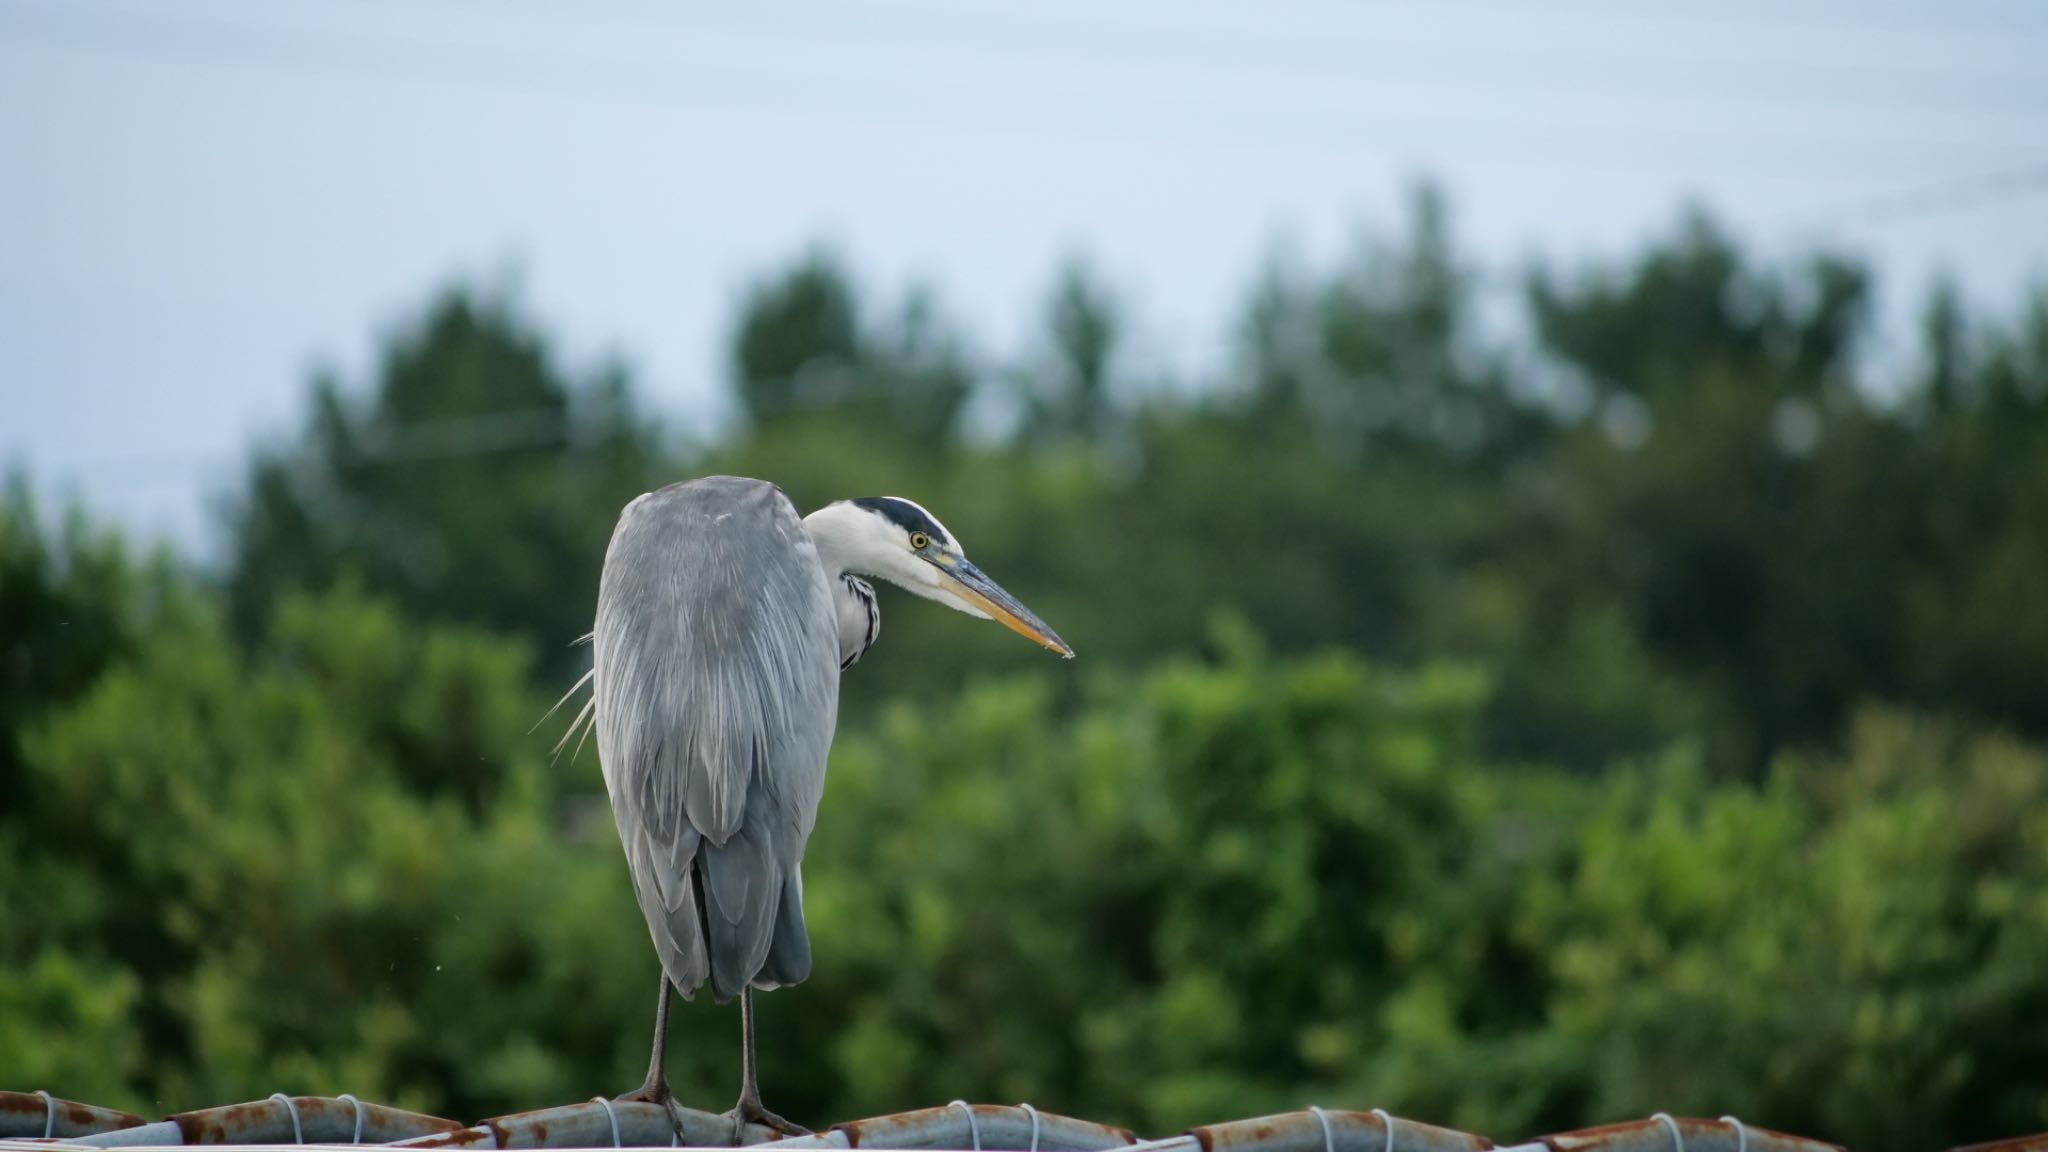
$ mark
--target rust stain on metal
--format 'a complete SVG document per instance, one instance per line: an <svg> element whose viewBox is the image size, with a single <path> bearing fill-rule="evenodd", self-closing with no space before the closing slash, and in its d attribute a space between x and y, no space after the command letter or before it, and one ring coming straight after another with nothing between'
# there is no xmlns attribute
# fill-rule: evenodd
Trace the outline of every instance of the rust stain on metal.
<svg viewBox="0 0 2048 1152"><path fill-rule="evenodd" d="M22 1117L39 1125L48 1119L48 1107L42 1097L30 1093L0 1092L0 1114Z"/></svg>
<svg viewBox="0 0 2048 1152"><path fill-rule="evenodd" d="M418 1147L436 1148L451 1147L465 1147L478 1144L500 1135L488 1121L480 1125L437 1134L426 1140L422 1140Z"/></svg>
<svg viewBox="0 0 2048 1152"><path fill-rule="evenodd" d="M178 1125L186 1145L235 1143L249 1132L289 1111L275 1101L265 1100L187 1113L174 1114L169 1118Z"/></svg>
<svg viewBox="0 0 2048 1152"><path fill-rule="evenodd" d="M2048 1152L2048 1132L1962 1146L1951 1149L1950 1152Z"/></svg>
<svg viewBox="0 0 2048 1152"><path fill-rule="evenodd" d="M345 1123L352 1129L355 1112L342 1102L325 1097L307 1096L292 1098L309 1140L315 1127L331 1118ZM366 1105L365 1117L370 1106Z"/></svg>
<svg viewBox="0 0 2048 1152"><path fill-rule="evenodd" d="M373 1104L363 1104L363 1113L367 1126L381 1125L392 1128L416 1127L424 1129L424 1133L447 1133L470 1127L464 1123L446 1118ZM328 1100L329 1104L339 1111L344 1103L338 1100ZM346 1115L347 1122L353 1126L354 1112L351 1108Z"/></svg>
<svg viewBox="0 0 2048 1152"><path fill-rule="evenodd" d="M1671 1147L1670 1135L1662 1120L1652 1118L1578 1130L1541 1137L1541 1142L1556 1152L1594 1152L1611 1147L1640 1146L1662 1149ZM1768 1140L1790 1148L1845 1151L1838 1145L1810 1138L1791 1135L1753 1125L1744 1125L1752 1143ZM1730 1139L1734 1126L1722 1121L1693 1118L1673 1118L1683 1140L1689 1144L1697 1137L1712 1135Z"/></svg>
<svg viewBox="0 0 2048 1152"><path fill-rule="evenodd" d="M289 1140L295 1113L307 1139L344 1137L359 1127L368 1141L412 1138L430 1148L547 1147L561 1127L564 1140L573 1138L566 1115L584 1115L592 1106L579 1104L484 1120L475 1125L373 1104L306 1095L283 1102L274 1098L169 1115L183 1145L216 1145ZM1531 1142L1547 1152L1674 1152L1674 1146L1735 1148L1740 1130L1758 1152L1846 1152L1839 1145L1753 1126L1741 1128L1722 1120L1654 1117L1542 1136ZM1202 1152L1246 1152L1251 1148L1317 1147L1330 1136L1370 1137L1375 1146L1387 1133L1378 1115L1330 1109L1319 1121L1312 1112L1282 1113L1190 1128L1185 1133ZM63 1138L144 1125L142 1116L34 1093L0 1092L0 1134L35 1140L47 1126ZM838 1133L849 1150L926 1145L946 1134L965 1137L958 1104L838 1123L824 1131ZM1403 1144L1436 1152L1489 1152L1495 1145L1481 1136L1400 1118ZM1141 1144L1140 1136L1128 1129L1044 1113L1035 1118L1083 1147ZM2048 1132L1957 1147L1949 1152L2048 1152ZM1023 1113L1012 1105L968 1104L964 1109L985 1135L987 1122L1014 1123Z"/></svg>
<svg viewBox="0 0 2048 1152"><path fill-rule="evenodd" d="M176 1124L180 1131L182 1145L192 1145L221 1142L217 1139L209 1139L209 1130L217 1134L217 1127L212 1125L205 1113L173 1113L167 1119Z"/></svg>
<svg viewBox="0 0 2048 1152"><path fill-rule="evenodd" d="M1663 1136L1661 1122L1652 1119L1618 1123L1545 1136L1541 1142L1560 1152L1573 1152L1596 1149L1624 1141L1639 1134L1646 1134L1654 1130Z"/></svg>
<svg viewBox="0 0 2048 1152"><path fill-rule="evenodd" d="M40 1139L45 1126L52 1128L59 1139L135 1127L145 1123L140 1116L120 1110L101 1108L53 1096L47 1100L38 1094L0 1091L0 1116L8 1119L4 1131L28 1134L27 1138Z"/></svg>

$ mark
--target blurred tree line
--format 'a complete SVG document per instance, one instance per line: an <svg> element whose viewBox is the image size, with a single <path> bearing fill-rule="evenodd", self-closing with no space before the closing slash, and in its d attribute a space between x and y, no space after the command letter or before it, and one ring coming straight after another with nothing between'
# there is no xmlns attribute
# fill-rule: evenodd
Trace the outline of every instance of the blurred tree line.
<svg viewBox="0 0 2048 1152"><path fill-rule="evenodd" d="M730 343L737 425L708 443L681 443L645 410L622 366L571 373L511 303L466 289L436 299L361 386L319 379L305 431L259 455L235 498L223 571L141 556L76 513L51 526L17 480L0 517L0 1083L161 1112L289 1091L346 1092L470 1118L637 1084L655 964L626 884L593 754L552 762L534 721L580 670L599 563L618 508L646 488L712 470L774 478L805 510L840 496L897 493L923 501L1085 657L1059 666L1000 630L888 596L886 640L853 672L806 887L819 963L812 982L763 1002L766 1089L777 1108L814 1123L964 1097L1019 1100L1154 1131L1306 1103L1374 1107L1511 1138L1663 1110L1743 1118L1886 1152L2048 1128L2048 699L2048 520L2048 293L1986 318L1937 287L1911 364L1873 354L1869 274L1844 256L1760 263L1700 213L1634 259L1491 279L1458 251L1441 199L1421 192L1407 226L1324 268L1276 258L1253 282L1223 377L1173 382L1142 362L1127 304L1087 263L1061 269L1030 349L992 365L926 291L879 303L824 249L751 289ZM720 1109L734 1092L734 1013L696 1004L681 1013L674 1067L684 1098ZM1523 329L1484 322L1518 302Z"/></svg>

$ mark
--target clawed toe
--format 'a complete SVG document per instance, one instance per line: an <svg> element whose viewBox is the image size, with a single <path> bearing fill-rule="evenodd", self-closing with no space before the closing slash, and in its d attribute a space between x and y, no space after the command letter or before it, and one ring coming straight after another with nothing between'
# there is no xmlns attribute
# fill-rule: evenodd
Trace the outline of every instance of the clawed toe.
<svg viewBox="0 0 2048 1152"><path fill-rule="evenodd" d="M685 1111L680 1103L676 1101L665 1083L644 1084L641 1088L614 1098L614 1103L638 1102L654 1104L663 1108L669 1119L676 1145L680 1146L690 1144L685 1127Z"/></svg>
<svg viewBox="0 0 2048 1152"><path fill-rule="evenodd" d="M751 1123L771 1129L786 1137L812 1135L809 1130L765 1109L757 1099L743 1099L725 1115L733 1121L734 1129L733 1144L737 1146L743 1145L746 1126Z"/></svg>

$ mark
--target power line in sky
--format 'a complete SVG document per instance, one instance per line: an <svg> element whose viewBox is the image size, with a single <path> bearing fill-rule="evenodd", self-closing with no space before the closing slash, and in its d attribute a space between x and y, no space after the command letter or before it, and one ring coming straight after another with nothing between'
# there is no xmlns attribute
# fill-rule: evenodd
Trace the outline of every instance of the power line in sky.
<svg viewBox="0 0 2048 1152"><path fill-rule="evenodd" d="M1909 190L1872 195L1801 215L1790 222L1827 230L1844 227L1899 224L1939 217L2000 203L2048 195L2048 161L2024 167L1945 180Z"/></svg>
<svg viewBox="0 0 2048 1152"><path fill-rule="evenodd" d="M1277 147L1394 160L1407 167L1432 168L1435 157L1398 151L1379 141L1388 123L1433 125L1438 153L1484 149L1485 163L1583 172L1672 175L1669 165L1644 162L1640 140L1691 139L1720 146L1712 171L1739 170L1767 178L1897 169L1899 141L1864 140L1881 153L1838 153L1845 142L1838 133L1788 135L1778 128L1722 130L1664 123L1602 124L1530 117L1510 101L1508 117L1429 105L1391 109L1378 117L1324 108L1247 107L1240 103L1161 101L1155 91L1142 94L1149 108L1059 107L1052 99L1069 93L1019 92L1035 101L1025 115L964 115L958 101L936 100L931 87L877 85L874 78L800 76L722 64L687 72L668 61L571 53L558 43L536 53L344 29L167 15L157 10L114 13L71 5L61 8L17 1L0 8L14 17L0 28L16 44L150 57L184 64L476 88L507 94L644 102L714 113L751 111L977 133L1008 132L1153 145L1164 143L1259 150ZM837 85L832 92L817 91L818 81Z"/></svg>
<svg viewBox="0 0 2048 1152"><path fill-rule="evenodd" d="M1790 59L1688 52L1684 38L1667 38L1678 54L1519 43L1500 53L1466 31L1450 44L1363 39L1336 29L1314 32L1279 24L1235 25L1135 22L1095 9L1082 16L1039 7L1027 12L912 0L872 0L849 28L839 6L820 7L805 21L772 30L707 19L703 9L621 10L591 7L521 6L524 14L556 25L714 34L864 53L905 51L943 57L961 53L1037 63L1174 69L1212 79L1400 81L1402 86L1470 91L1474 65L1484 68L1486 88L1506 94L1670 96L1681 78L1713 80L1715 103L1756 104L1782 113L1785 103L1864 107L1874 102L1925 112L1944 108L2021 115L2043 112L2031 71L1999 75L1980 64L1944 68L1918 50L1887 59L1863 60L1802 54ZM2016 103L2012 89L1981 100L1983 92L1902 82L1923 79L2016 81L2027 90ZM425 7L502 18L507 10L499 0L437 0ZM914 13L919 21L908 28L875 28L872 14L877 9ZM1850 92L1841 81L1858 77L1875 84ZM1104 44L1104 33L1124 33L1140 39Z"/></svg>
<svg viewBox="0 0 2048 1152"><path fill-rule="evenodd" d="M593 447L597 440L578 431L575 414L567 408L549 407L431 419L404 426L374 428L372 437L344 458L328 462L342 468L378 467L540 448L571 450ZM1887 226L1926 220L2013 200L2048 195L2048 161L2034 166L1976 175L1838 205L1824 212L1802 217L1801 223L1825 222L1837 226ZM160 455L146 461L101 461L74 471L130 471L139 465L153 472L214 470L223 466L215 457ZM1475 292L1520 300L1528 289L1524 275L1496 269L1473 269L1466 281ZM801 383L810 378L801 373L772 382ZM991 374L997 370L985 365L980 371Z"/></svg>
<svg viewBox="0 0 2048 1152"><path fill-rule="evenodd" d="M644 103L715 115L738 111L936 129L951 133L1018 132L1142 145L1176 142L1204 147L1312 150L1319 153L1371 154L1373 129L1327 107L1312 119L1274 108L1187 109L1083 118L1035 104L1024 116L974 116L956 91L837 75L803 76L796 69L727 64L696 73L650 57L590 51L591 38L556 34L529 50L507 43L499 24L480 23L482 38L442 39L421 28L326 27L272 15L280 10L301 15L319 8L252 8L255 20L179 9L133 8L80 0L60 6L28 0L0 0L0 49L51 50L154 60L181 67L473 89L501 95ZM1898 192L1863 195L1783 223L1817 229L1890 228L2048 195L2048 163L1966 176ZM1642 129L1614 132L1580 122L1541 130L1480 116L1476 131L1446 134L1468 152L1484 146L1489 164L1535 156L1544 168L1670 174L1670 168L1637 156ZM408 429L357 461L367 466L548 445L564 435L554 417L512 412L432 429ZM1872 179L1845 180L1843 163L1824 154L1825 141L1778 131L1769 149L1745 135L1711 137L1734 151L1698 160L1701 169L1778 173L1789 165L1871 188ZM1180 67L1197 66L1208 51L1223 72L1271 76L1272 70L1240 68L1230 53L1194 37L1175 42L1196 52L1146 50L1139 57ZM888 41L810 30L798 38L851 56ZM1525 288L1521 277L1494 273L1477 277L1479 289L1511 306ZM952 36L921 32L922 50L944 53L964 40L1002 42L1000 33ZM608 23L689 34L692 22L661 17ZM557 34L588 23L581 8L568 16L549 8L545 18ZM1625 103L1651 91L1632 79L1613 84L1612 99ZM1113 63L1121 57L1083 44L1075 61ZM1920 157L1890 159L1888 173L1928 168ZM1066 57L1020 44L1021 59L1038 62ZM1927 94L1910 84L1896 89L1909 102ZM427 8L468 8L470 0L441 0ZM1551 74L1559 92L1573 91L1571 76ZM1654 127L1659 136L1688 134L1683 127ZM896 7L926 10L921 0L896 0ZM1086 101L1086 92L1075 92L1064 107ZM186 467L159 459L150 469ZM1005 48L974 54L1004 57ZM1276 34L1266 46L1291 43Z"/></svg>
<svg viewBox="0 0 2048 1152"><path fill-rule="evenodd" d="M1899 19L1907 14L1907 6L1861 3L1845 7L1833 21L1804 4L1797 7L1766 1L1743 12L1739 5L1721 3L1708 13L1677 11L1668 5L1654 6L1623 0L1588 3L1547 3L1541 9L1546 22L1567 22L1576 18L1584 24L1610 26L1615 22L1685 28L1722 27L1779 35L1793 29L1838 34L1847 23L1860 31L1898 32L1914 35L2008 39L2017 36L2048 37L2048 20L2031 24L2011 18L2026 10L1992 0L1984 6L1996 14L1993 18L1972 18L1963 3L1942 3L1935 19ZM1431 0L1431 6L1471 16L1525 15L1531 7L1521 0ZM947 11L975 14L1002 13L1009 10L951 0L868 0L866 7L896 7L926 12ZM1333 7L1348 13L1414 11L1414 0L1349 0ZM1032 14L1059 17L1066 14L1039 5ZM1101 6L1090 6L1084 19L1094 20L1105 13ZM1150 21L1133 27L1157 28L1162 26ZM1309 28L1311 36L1322 30Z"/></svg>

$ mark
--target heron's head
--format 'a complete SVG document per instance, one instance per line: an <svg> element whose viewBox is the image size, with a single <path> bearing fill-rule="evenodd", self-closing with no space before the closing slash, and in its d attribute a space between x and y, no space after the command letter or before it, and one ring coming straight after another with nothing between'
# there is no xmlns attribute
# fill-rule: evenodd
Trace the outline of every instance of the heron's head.
<svg viewBox="0 0 2048 1152"><path fill-rule="evenodd" d="M845 572L882 579L971 615L994 620L1050 650L1071 658L1074 652L1049 626L967 559L957 539L925 509L908 499L884 496L836 502L805 517L805 523L828 567L836 564Z"/></svg>

